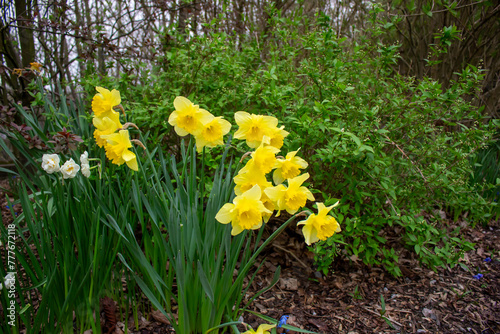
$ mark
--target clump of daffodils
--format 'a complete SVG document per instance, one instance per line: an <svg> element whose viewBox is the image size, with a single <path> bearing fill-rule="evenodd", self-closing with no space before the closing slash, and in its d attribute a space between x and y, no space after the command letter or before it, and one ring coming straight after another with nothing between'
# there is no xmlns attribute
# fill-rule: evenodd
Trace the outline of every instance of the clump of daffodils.
<svg viewBox="0 0 500 334"><path fill-rule="evenodd" d="M134 139L130 139L130 135L127 129L130 126L137 127L131 123L121 124L119 112L114 109L117 108L125 112L121 104L121 97L119 92L115 88L111 91L101 87L96 87L97 93L93 98L92 102L93 120L93 124L95 128L94 137L98 146L104 148L108 159L114 164L119 165L126 163L129 168L135 171L138 171L137 155L128 149L132 148L132 143L136 143L144 147L140 141Z"/></svg>
<svg viewBox="0 0 500 334"><path fill-rule="evenodd" d="M71 158L65 162L61 167L60 164L60 158L58 154L44 154L42 158L42 169L49 174L60 172L64 180L65 179L75 178L79 171L86 177L90 177L91 173L90 171L91 169L90 165L89 160L96 160L94 159L89 159L87 150L80 157L80 162L81 166L79 165Z"/></svg>
<svg viewBox="0 0 500 334"><path fill-rule="evenodd" d="M234 178L236 196L231 203L227 203L217 212L216 220L223 224L231 224L232 228L231 235L237 235L245 230L253 230L258 229L269 220L274 211L278 215L284 210L293 215L303 208L308 201L315 201L314 196L310 190L302 184L310 177L308 173L301 174L304 169L308 167L308 163L298 155L299 150L287 153L285 157L278 155L283 145L285 137L290 133L284 130L284 126L278 127L278 121L275 117L263 115L255 115L239 110L235 115L235 121L239 128L234 135L235 139L245 140L247 145L254 150L244 155L250 158ZM223 144L223 136L230 131L231 124L220 117L216 117L206 110L199 107L186 98L180 96L175 98L174 103L175 111L171 113L168 121L174 128L178 135L183 136L190 134L194 136L198 153L205 147L213 147ZM327 207L322 203L318 203L318 215L310 214L309 218L299 223L303 228L303 233L308 245L320 240L324 240L340 230L339 224L329 213L334 206Z"/></svg>
<svg viewBox="0 0 500 334"><path fill-rule="evenodd" d="M284 126L278 127L278 121L275 117L260 115L252 115L246 112L240 111L235 114L235 120L239 127L235 134L235 138L245 140L249 147L256 150L248 154L251 158L234 178L236 196L232 203L225 204L218 212L216 219L223 224L232 223L232 234L236 235L247 229L255 229L260 228L263 222L267 222L273 212L277 211L278 216L283 209L293 215L303 208L308 200L314 201L314 196L310 190L302 184L310 177L308 173L301 174L301 170L308 168L308 163L297 155L298 151L288 152L285 157L277 156L283 145L284 139L289 133L284 130ZM303 226L303 233L308 245L320 240L324 240L340 230L339 226L334 217L327 215L333 206L326 208L323 203L318 203L319 215L311 214L308 219L298 223ZM250 196L252 201L247 200Z"/></svg>

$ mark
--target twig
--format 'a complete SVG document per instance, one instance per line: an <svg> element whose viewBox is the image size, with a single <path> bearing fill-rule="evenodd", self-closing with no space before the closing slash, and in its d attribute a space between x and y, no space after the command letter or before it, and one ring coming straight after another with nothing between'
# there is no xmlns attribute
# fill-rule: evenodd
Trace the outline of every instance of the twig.
<svg viewBox="0 0 500 334"><path fill-rule="evenodd" d="M310 266L307 265L302 261L292 252L278 245L274 244L273 243L273 247L274 247L285 252L289 254L293 257L306 269L310 269Z"/></svg>
<svg viewBox="0 0 500 334"><path fill-rule="evenodd" d="M336 315L334 315L332 316L338 319L343 321L347 321L349 323L353 323L347 319L341 317Z"/></svg>
<svg viewBox="0 0 500 334"><path fill-rule="evenodd" d="M382 315L379 313L371 310L365 307L362 308L369 312L378 315L376 316L384 317L392 323L394 323L401 327L403 327L403 325L387 316L383 315Z"/></svg>
<svg viewBox="0 0 500 334"><path fill-rule="evenodd" d="M403 155L403 156L407 158L418 171L422 177L425 183L427 184L427 180L420 169L416 165L402 149L393 141L388 137L387 136L383 136L395 146Z"/></svg>
<svg viewBox="0 0 500 334"><path fill-rule="evenodd" d="M413 311L401 309L397 309L390 307L386 306L386 311L393 311L402 313L406 313L413 314ZM377 309L381 309L379 310L383 309L378 305L375 305L377 306L373 306Z"/></svg>
<svg viewBox="0 0 500 334"><path fill-rule="evenodd" d="M463 6L457 6L451 10L454 10L466 7L472 6L486 2L488 1L486 0L482 0L484 1L479 1L474 3L462 5ZM418 13L416 14L407 14L403 15L397 14L390 14L388 15L394 16L398 16L409 17L426 15L428 13ZM447 12L450 10L448 9L444 9L442 10L438 10L429 12L432 14L443 12Z"/></svg>

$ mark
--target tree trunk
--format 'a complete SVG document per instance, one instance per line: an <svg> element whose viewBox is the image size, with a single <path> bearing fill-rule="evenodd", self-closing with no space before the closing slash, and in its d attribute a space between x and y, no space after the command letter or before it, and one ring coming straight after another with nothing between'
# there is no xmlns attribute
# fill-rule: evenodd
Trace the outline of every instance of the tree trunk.
<svg viewBox="0 0 500 334"><path fill-rule="evenodd" d="M18 26L19 39L21 48L21 53L22 67L29 67L31 62L35 62L35 53L34 38L33 29L28 28L32 23L32 2L29 0L16 0L15 3L16 15Z"/></svg>

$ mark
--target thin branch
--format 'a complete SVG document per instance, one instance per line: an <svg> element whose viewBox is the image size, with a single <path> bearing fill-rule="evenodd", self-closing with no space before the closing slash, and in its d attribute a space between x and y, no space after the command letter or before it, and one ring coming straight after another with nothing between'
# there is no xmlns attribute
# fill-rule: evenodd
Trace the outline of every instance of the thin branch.
<svg viewBox="0 0 500 334"><path fill-rule="evenodd" d="M427 15L428 13L406 14L404 15L399 14L395 14L389 13L389 15L394 16L413 17L418 16ZM464 5L453 8L453 10L459 9L461 8L468 7L483 3L490 1L488 0L482 0L484 1L480 1L473 3ZM428 12L432 14L438 13L451 11L449 10L451 9L443 9L441 10L432 11Z"/></svg>
<svg viewBox="0 0 500 334"><path fill-rule="evenodd" d="M420 169L418 167L404 151L393 141L387 136L384 136L387 140L399 150L403 155L403 156L407 158L418 171L426 184L428 183L427 180Z"/></svg>

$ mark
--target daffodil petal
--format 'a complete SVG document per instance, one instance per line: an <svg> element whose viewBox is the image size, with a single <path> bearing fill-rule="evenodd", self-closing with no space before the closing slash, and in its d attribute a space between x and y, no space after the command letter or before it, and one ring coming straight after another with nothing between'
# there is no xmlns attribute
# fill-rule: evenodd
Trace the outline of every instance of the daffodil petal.
<svg viewBox="0 0 500 334"><path fill-rule="evenodd" d="M244 197L251 200L256 200L260 201L261 195L261 189L259 185L257 184L256 184L249 190L242 194L242 197Z"/></svg>
<svg viewBox="0 0 500 334"><path fill-rule="evenodd" d="M239 111L234 114L235 119L236 123L238 124L246 122L251 121L251 115L248 113L244 111Z"/></svg>
<svg viewBox="0 0 500 334"><path fill-rule="evenodd" d="M216 216L215 219L221 223L223 224L227 224L231 222L232 220L232 210L234 209L235 205L231 203L226 203L219 211Z"/></svg>
<svg viewBox="0 0 500 334"><path fill-rule="evenodd" d="M232 227L231 235L234 236L235 236L239 234L243 231L245 230L239 225L233 224Z"/></svg>
<svg viewBox="0 0 500 334"><path fill-rule="evenodd" d="M182 110L191 106L192 102L188 99L184 97L180 96L177 96L174 100L174 102L173 103L176 110Z"/></svg>
<svg viewBox="0 0 500 334"><path fill-rule="evenodd" d="M309 173L305 173L303 174L298 176L294 178L288 180L289 187L294 187L292 186L301 187L299 186L303 184L303 182L309 178Z"/></svg>
<svg viewBox="0 0 500 334"><path fill-rule="evenodd" d="M127 162L131 160L136 159L136 156L132 151L128 150L124 150L124 152L122 154L122 158Z"/></svg>
<svg viewBox="0 0 500 334"><path fill-rule="evenodd" d="M138 171L138 166L137 159L134 154L134 158L127 161L126 159L126 162L127 166L131 169L135 171Z"/></svg>

